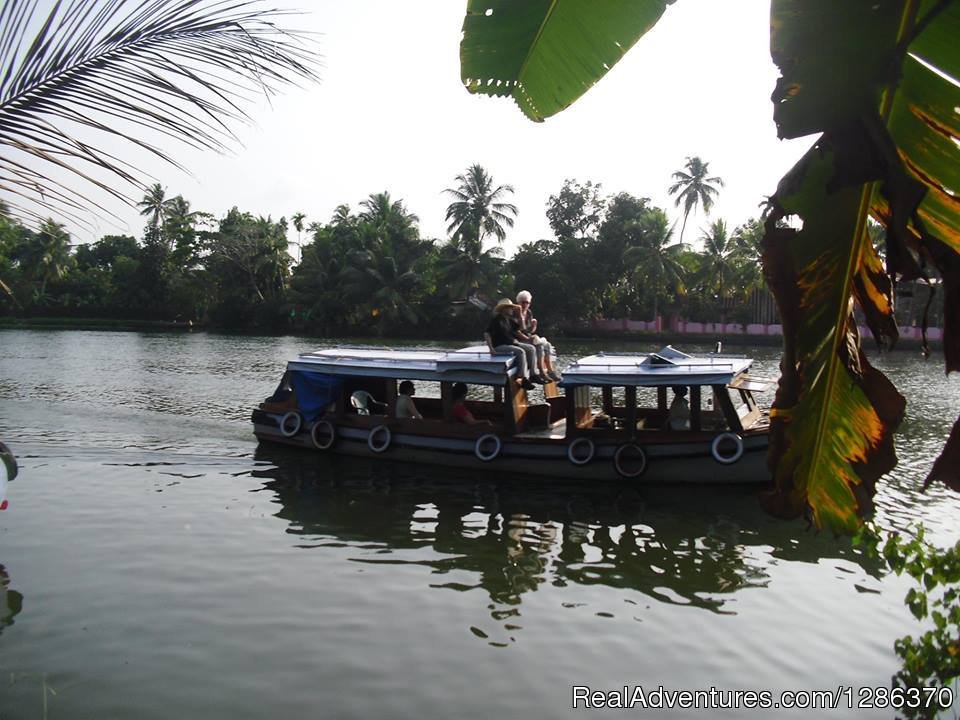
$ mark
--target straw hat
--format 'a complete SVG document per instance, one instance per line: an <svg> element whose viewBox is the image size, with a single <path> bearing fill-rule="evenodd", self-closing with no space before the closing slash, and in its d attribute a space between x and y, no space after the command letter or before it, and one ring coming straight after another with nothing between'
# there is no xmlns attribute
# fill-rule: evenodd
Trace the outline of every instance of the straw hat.
<svg viewBox="0 0 960 720"><path fill-rule="evenodd" d="M499 314L503 312L508 309L512 310L519 309L520 306L515 304L508 298L504 298L497 303L494 308L494 313Z"/></svg>

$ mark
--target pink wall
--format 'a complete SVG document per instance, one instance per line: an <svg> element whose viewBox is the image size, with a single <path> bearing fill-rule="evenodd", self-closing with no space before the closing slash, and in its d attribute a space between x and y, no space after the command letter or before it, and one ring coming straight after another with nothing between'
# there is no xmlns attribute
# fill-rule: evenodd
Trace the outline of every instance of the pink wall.
<svg viewBox="0 0 960 720"><path fill-rule="evenodd" d="M781 324L764 324L752 323L745 326L739 323L704 323L692 322L677 318L671 318L668 329L673 332L691 334L766 336L781 336L783 330ZM623 319L598 319L593 322L593 328L607 331L660 332L667 326L660 315L654 320L646 321ZM920 327L899 327L900 339L921 341L922 336ZM940 328L930 327L927 331L928 340L937 341L942 339L942 332ZM866 326L859 326L861 337L871 338L872 334Z"/></svg>

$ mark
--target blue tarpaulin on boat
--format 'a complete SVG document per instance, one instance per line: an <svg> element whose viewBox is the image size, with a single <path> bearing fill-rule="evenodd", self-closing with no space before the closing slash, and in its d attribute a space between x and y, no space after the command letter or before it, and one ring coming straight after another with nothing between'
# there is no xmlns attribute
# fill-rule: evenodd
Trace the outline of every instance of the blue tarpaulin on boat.
<svg viewBox="0 0 960 720"><path fill-rule="evenodd" d="M300 371L291 371L291 383L295 392L299 408L305 420L309 422L314 420L322 414L330 404L337 400L343 383L342 379L334 376L319 373Z"/></svg>

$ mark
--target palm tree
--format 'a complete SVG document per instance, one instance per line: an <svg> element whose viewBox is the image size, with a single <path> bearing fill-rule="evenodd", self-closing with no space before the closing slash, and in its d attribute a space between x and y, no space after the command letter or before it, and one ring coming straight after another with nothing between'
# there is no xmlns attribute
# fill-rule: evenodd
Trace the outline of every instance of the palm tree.
<svg viewBox="0 0 960 720"><path fill-rule="evenodd" d="M345 227L350 225L353 221L349 205L345 204L340 204L335 208L334 213L331 219L331 224L336 227Z"/></svg>
<svg viewBox="0 0 960 720"><path fill-rule="evenodd" d="M35 264L32 270L35 276L41 282L38 294L41 298L45 296L45 290L49 281L63 277L72 259L70 253L70 237L63 225L47 218L41 225L37 240L38 245L35 259Z"/></svg>
<svg viewBox="0 0 960 720"><path fill-rule="evenodd" d="M504 263L502 252L498 246L484 251L480 246L473 243L460 243L454 237L440 248L438 270L440 282L447 290L449 297L459 300L469 297L472 293L478 291L489 296L494 295L498 287Z"/></svg>
<svg viewBox="0 0 960 720"><path fill-rule="evenodd" d="M685 293L685 269L682 263L682 257L685 247L682 243L671 244L673 231L663 210L655 209L645 214L641 220L630 221L625 225L631 245L624 253L624 262L627 268L631 268L638 295L646 295L651 299L654 319L659 315L659 299L668 292L676 296Z"/></svg>
<svg viewBox="0 0 960 720"><path fill-rule="evenodd" d="M0 179L16 216L39 222L48 211L83 222L88 207L112 214L85 191L95 188L132 205L134 200L114 186L147 188L129 153L106 148L119 139L131 149L158 156L179 167L167 148L152 144L140 130L175 139L187 146L220 151L235 139L228 123L249 119L241 105L249 89L272 95L281 84L315 78L316 56L306 34L281 28L274 20L284 12L257 8L252 0L169 0L165 2L128 3L123 0L62 0L34 22L41 0L6 0L0 6ZM70 129L79 124L89 131L81 142Z"/></svg>
<svg viewBox="0 0 960 720"><path fill-rule="evenodd" d="M764 286L764 279L762 273L762 265L760 243L765 231L763 221L751 218L735 229L732 236L733 250L731 255L735 266L735 281L746 295Z"/></svg>
<svg viewBox="0 0 960 720"><path fill-rule="evenodd" d="M419 238L418 218L415 214L408 212L402 200L393 200L388 192L374 193L360 203L362 208L357 229L360 235L360 245L365 248L377 247L386 254L392 256L401 266L410 266L422 256L431 243Z"/></svg>
<svg viewBox="0 0 960 720"><path fill-rule="evenodd" d="M370 250L358 251L351 254L350 265L344 273L347 291L360 304L368 308L371 316L375 318L378 335L402 321L416 324L420 316L408 300L419 283L418 275L413 267L403 266L381 246Z"/></svg>
<svg viewBox="0 0 960 720"><path fill-rule="evenodd" d="M450 221L448 232L466 242L474 242L481 247L486 236L492 235L496 237L498 245L506 238L506 229L512 227L518 210L513 204L499 201L514 190L510 185L494 186L492 178L480 164L474 164L467 169L466 173L456 176L457 187L443 190L455 200L447 207L446 220Z"/></svg>
<svg viewBox="0 0 960 720"><path fill-rule="evenodd" d="M388 191L370 194L367 199L363 200L360 204L363 209L359 217L374 227L378 235L383 236L393 231L405 233L414 226L420 220L416 215L407 211L402 200L393 201Z"/></svg>
<svg viewBox="0 0 960 720"><path fill-rule="evenodd" d="M685 165L686 171L678 171L673 173L674 184L668 189L669 195L677 195L675 206L679 207L682 201L684 208L684 218L681 230L680 241L682 243L686 223L689 215L699 204L708 215L714 201L714 197L718 192L718 186L723 188L724 182L719 176L708 177L708 164L697 156L687 157Z"/></svg>
<svg viewBox="0 0 960 720"><path fill-rule="evenodd" d="M160 227L160 223L166 213L168 200L166 198L166 190L158 182L148 188L142 200L137 203L141 216L150 217L151 226L155 231Z"/></svg>
<svg viewBox="0 0 960 720"><path fill-rule="evenodd" d="M295 212L292 216L291 220L298 234L297 247L298 248L297 263L301 262L302 254L302 232L304 228L304 222L306 218L306 214L302 212Z"/></svg>
<svg viewBox="0 0 960 720"><path fill-rule="evenodd" d="M196 240L196 224L204 219L206 213L191 210L190 203L182 195L178 195L165 201L163 205L163 234L167 243L173 246L173 255L172 259L176 268L181 271L193 267L199 261L199 251Z"/></svg>
<svg viewBox="0 0 960 720"><path fill-rule="evenodd" d="M704 231L700 238L704 247L702 256L701 269L703 277L703 287L718 299L722 306L723 300L729 295L735 276L735 245L728 233L725 221L721 219L712 223L708 229Z"/></svg>

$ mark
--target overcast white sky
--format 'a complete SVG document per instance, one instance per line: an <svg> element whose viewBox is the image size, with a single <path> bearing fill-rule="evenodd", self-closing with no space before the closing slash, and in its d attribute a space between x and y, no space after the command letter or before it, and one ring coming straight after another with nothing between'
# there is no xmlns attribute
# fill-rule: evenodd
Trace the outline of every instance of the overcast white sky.
<svg viewBox="0 0 960 720"><path fill-rule="evenodd" d="M174 148L176 157L191 169L193 178L158 163L148 166L171 195L182 194L197 208L220 216L232 206L275 218L305 211L309 221L327 221L338 203L354 207L370 193L387 190L420 217L422 236L445 238L444 212L449 200L441 191L472 163L481 163L499 183L513 184L519 215L504 247L509 255L519 244L551 236L543 210L550 194L558 192L565 178L602 183L605 193L624 191L648 197L680 219L666 191L672 172L681 168L687 155L700 155L726 183L710 217L727 219L730 228L759 213L758 205L810 144L810 139L778 141L769 96L778 75L768 55L768 0L678 0L612 71L573 106L542 124L531 123L510 100L469 95L460 83L458 48L465 1L452 0L315 0L282 0L277 6L310 8L295 24L319 33L324 65L321 84L300 89L288 87L278 99L249 108L257 126L237 128L243 143L229 157ZM136 211L116 205L128 232L139 236L143 223ZM690 219L686 239L693 240L707 221L700 215ZM98 236L79 230L77 240L90 241ZM101 219L96 232L116 232Z"/></svg>

